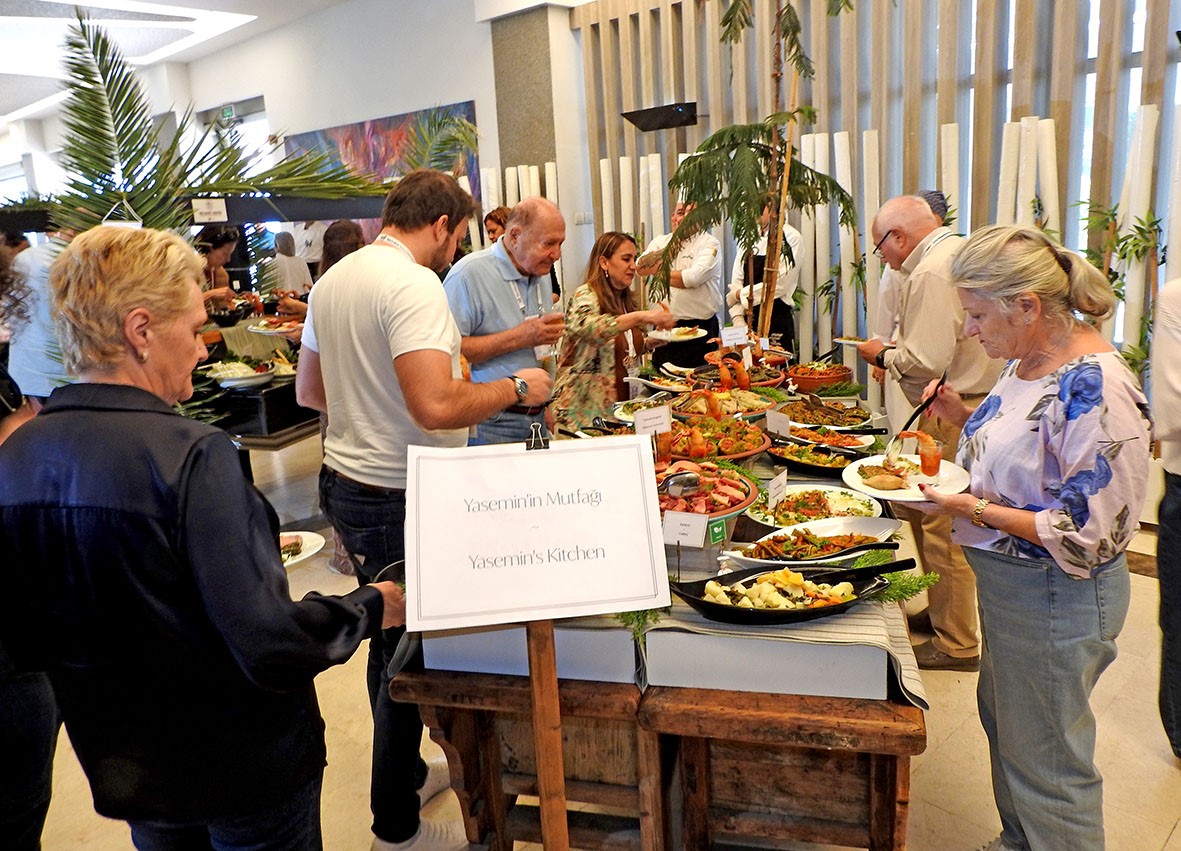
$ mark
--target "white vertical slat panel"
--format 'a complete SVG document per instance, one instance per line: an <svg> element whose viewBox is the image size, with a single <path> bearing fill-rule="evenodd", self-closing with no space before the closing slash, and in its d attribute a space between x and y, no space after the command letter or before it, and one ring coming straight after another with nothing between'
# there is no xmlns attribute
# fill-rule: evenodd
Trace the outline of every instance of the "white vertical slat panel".
<svg viewBox="0 0 1181 851"><path fill-rule="evenodd" d="M529 166L523 164L516 167L520 199L523 200L533 196L532 187L529 171Z"/></svg>
<svg viewBox="0 0 1181 851"><path fill-rule="evenodd" d="M653 234L667 232L668 230L665 214L666 182L664 178L662 156L658 153L649 154L649 195L650 219L653 229Z"/></svg>
<svg viewBox="0 0 1181 851"><path fill-rule="evenodd" d="M964 226L976 227L991 223L990 206L994 193L994 142L996 117L999 113L998 68L997 53L1001 37L1000 30L1001 2L1007 4L1008 0L978 0L975 40L976 45L973 128L973 150L971 184L972 211L963 211ZM1000 222L1003 216L999 210L994 220ZM1008 214L1010 222L1013 213L1011 209Z"/></svg>
<svg viewBox="0 0 1181 851"><path fill-rule="evenodd" d="M939 185L947 201L949 208L960 210L959 124L955 123L941 124L940 133L940 174Z"/></svg>
<svg viewBox="0 0 1181 851"><path fill-rule="evenodd" d="M619 159L620 211L620 228L624 233L634 234L637 230L634 216L635 204L635 177L633 160L629 157L624 157Z"/></svg>
<svg viewBox="0 0 1181 851"><path fill-rule="evenodd" d="M829 270L831 266L831 245L832 239L830 206L825 204L816 206L815 220L816 234L816 282L817 288L829 279ZM825 352L832 348L832 313L831 302L825 299L817 298L817 344L821 352ZM815 170L826 175L831 175L830 134L818 132L815 136Z"/></svg>
<svg viewBox="0 0 1181 851"><path fill-rule="evenodd" d="M803 295L800 309L796 361L800 363L811 361L814 354L816 276L815 271L815 213L811 210L802 210L801 215L802 256L798 260L800 271L800 281L799 285ZM803 134L800 140L800 161L804 166L815 167L815 134Z"/></svg>
<svg viewBox="0 0 1181 851"><path fill-rule="evenodd" d="M509 167L505 169L505 205L511 208L515 206L520 200L520 182L517 169L514 167Z"/></svg>
<svg viewBox="0 0 1181 851"><path fill-rule="evenodd" d="M1038 117L1024 116L1018 124L1019 132L1018 165L1015 220L1018 225L1031 226L1035 224L1034 209L1034 202L1036 195L1038 141L1037 136Z"/></svg>
<svg viewBox="0 0 1181 851"><path fill-rule="evenodd" d="M603 200L601 221L601 228L603 232L616 230L615 209L614 175L611 160L603 157L599 162L600 166L599 173L601 192Z"/></svg>
<svg viewBox="0 0 1181 851"><path fill-rule="evenodd" d="M841 224L838 229L840 273L841 334L855 336L858 332L858 319L859 313L858 294L853 279L856 260L855 251L856 236L855 228ZM845 130L833 134L834 174L840 186L853 197L856 190L853 177L853 167L851 157L850 134ZM842 352L844 364L855 371L859 361L856 351L853 347L844 347Z"/></svg>
<svg viewBox="0 0 1181 851"><path fill-rule="evenodd" d="M997 187L997 206L995 220L997 224L1007 225L1015 223L1015 213L1020 142L1020 124L1015 122L1004 124L1001 150L1000 169Z"/></svg>
<svg viewBox="0 0 1181 851"><path fill-rule="evenodd" d="M1181 127L1174 125L1172 163L1170 175L1170 206L1167 224L1167 240L1166 245L1181 246ZM1166 280L1171 281L1181 277L1181 250L1171 250L1166 254Z"/></svg>
<svg viewBox="0 0 1181 851"><path fill-rule="evenodd" d="M1156 130L1159 122L1160 108L1153 103L1140 106L1137 121L1140 126L1138 130L1139 144L1130 161L1130 169L1133 175L1128 209L1129 213L1122 232L1126 234L1130 233L1137 219L1148 218L1151 214L1151 202L1155 173ZM1123 334L1124 346L1139 344L1140 337L1140 325L1145 312L1146 305L1150 305L1150 287L1156 283L1148 275L1147 258L1129 262L1126 277Z"/></svg>
<svg viewBox="0 0 1181 851"><path fill-rule="evenodd" d="M1053 119L1043 119L1038 122L1037 132L1038 138L1038 172L1039 194L1045 220L1045 228L1061 241L1063 237L1063 231L1059 192L1057 152L1055 133L1055 123Z"/></svg>
<svg viewBox="0 0 1181 851"><path fill-rule="evenodd" d="M877 130L865 130L862 135L863 171L863 196L861 205L866 218L866 250L865 254L866 270L866 316L867 338L872 330L876 321L881 273L881 263L872 252L871 224L881 204L880 177L879 135ZM881 385L870 379L867 383L867 400L871 411L881 411L883 405Z"/></svg>

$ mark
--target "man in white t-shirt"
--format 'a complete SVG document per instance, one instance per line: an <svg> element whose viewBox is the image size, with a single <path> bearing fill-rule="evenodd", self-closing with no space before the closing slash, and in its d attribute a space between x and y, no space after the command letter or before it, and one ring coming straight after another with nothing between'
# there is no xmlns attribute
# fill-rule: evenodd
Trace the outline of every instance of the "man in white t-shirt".
<svg viewBox="0 0 1181 851"><path fill-rule="evenodd" d="M461 337L437 274L449 264L475 205L450 175L426 169L409 172L387 196L383 211L383 229L374 243L341 259L320 279L311 293L296 384L298 402L328 414L324 464L319 477L322 508L351 554L359 583L369 583L384 566L403 560L407 445L458 447L466 444L468 427L512 405L539 405L549 398L551 379L544 369L522 369L512 376L476 385L463 380L460 358ZM466 843L446 823L419 821L419 789L424 800L447 785L445 764L428 770L419 755L422 725L416 706L389 700L387 668L403 630L386 630L382 642L371 642L368 683L375 724L371 796L376 851L466 848Z"/></svg>

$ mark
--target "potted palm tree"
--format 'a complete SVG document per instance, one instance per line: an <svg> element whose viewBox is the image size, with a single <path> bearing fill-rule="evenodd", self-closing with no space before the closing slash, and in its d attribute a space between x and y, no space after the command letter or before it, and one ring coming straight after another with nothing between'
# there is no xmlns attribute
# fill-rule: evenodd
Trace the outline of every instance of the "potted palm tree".
<svg viewBox="0 0 1181 851"><path fill-rule="evenodd" d="M669 188L693 208L673 234L654 285L656 294L666 293L671 263L683 242L696 233L728 220L748 268L747 285L754 286L751 256L761 236L758 222L763 210L770 205L771 217L768 233L767 257L781 256L794 263L790 249L782 239L782 223L787 208L806 210L821 204L837 204L841 223L856 227L856 215L852 197L833 179L799 162L791 137L796 125L814 122L815 111L809 106L798 104L799 80L813 77L814 69L801 44L802 24L793 3L775 0L775 25L771 29L773 113L758 123L727 126L709 136L677 169L669 181ZM753 0L728 0L722 19L721 41L732 46L739 43L754 22ZM757 335L767 336L775 293L778 263L766 263ZM780 93L785 60L791 71L789 109L781 111ZM827 0L827 14L834 15L852 7L851 0Z"/></svg>

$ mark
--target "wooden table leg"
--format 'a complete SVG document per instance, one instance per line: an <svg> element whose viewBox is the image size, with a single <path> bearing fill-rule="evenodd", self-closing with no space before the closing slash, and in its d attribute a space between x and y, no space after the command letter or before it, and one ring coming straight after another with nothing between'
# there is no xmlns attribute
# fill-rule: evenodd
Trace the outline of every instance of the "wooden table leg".
<svg viewBox="0 0 1181 851"><path fill-rule="evenodd" d="M684 737L680 743L684 815L684 829L683 836L685 851L708 851L710 844L709 814L710 804L709 773L710 775L708 743L707 739L695 737Z"/></svg>
<svg viewBox="0 0 1181 851"><path fill-rule="evenodd" d="M904 851L906 846L910 785L910 758L906 756L870 754L870 851Z"/></svg>
<svg viewBox="0 0 1181 851"><path fill-rule="evenodd" d="M666 847L665 840L666 814L664 804L659 734L636 727L637 749L638 802L641 845L643 851L663 851Z"/></svg>

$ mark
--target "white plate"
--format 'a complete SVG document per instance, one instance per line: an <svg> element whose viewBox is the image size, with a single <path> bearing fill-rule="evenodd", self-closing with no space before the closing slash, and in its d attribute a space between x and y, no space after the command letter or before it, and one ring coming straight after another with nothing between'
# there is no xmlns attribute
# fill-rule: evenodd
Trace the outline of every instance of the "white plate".
<svg viewBox="0 0 1181 851"><path fill-rule="evenodd" d="M661 370L671 377L687 378L693 374L694 367L683 367L670 363L666 363L661 366Z"/></svg>
<svg viewBox="0 0 1181 851"><path fill-rule="evenodd" d="M303 322L293 320L286 323L281 328L272 328L261 325L257 323L247 327L248 331L253 333L272 336L283 336L303 328Z"/></svg>
<svg viewBox="0 0 1181 851"><path fill-rule="evenodd" d="M850 435L859 441L858 446L850 447L836 447L839 449L854 449L861 448L863 449L872 445L874 441L874 437L869 435ZM802 441L810 445L825 447L830 445L828 444L809 440L799 435L793 433L792 438L796 440ZM808 426L792 422L792 425L798 428L806 428L810 430L816 430L815 426ZM828 427L830 430L837 431L841 430Z"/></svg>
<svg viewBox="0 0 1181 851"><path fill-rule="evenodd" d="M302 548L300 553L286 561L284 565L288 567L308 558L317 553L324 547L326 541L324 537L318 533L305 531L297 532L283 532L282 535L298 535L302 541Z"/></svg>
<svg viewBox="0 0 1181 851"><path fill-rule="evenodd" d="M672 393L682 393L687 392L692 389L688 383L684 382L677 382L673 386L663 385L647 378L636 376L629 376L625 380L645 387L657 391L664 391ZM675 382L675 379L669 378L663 380L670 382Z"/></svg>
<svg viewBox="0 0 1181 851"><path fill-rule="evenodd" d="M251 375L218 379L218 384L222 387L228 389L242 389L255 387L268 383L275 378L273 369L267 372L255 373Z"/></svg>
<svg viewBox="0 0 1181 851"><path fill-rule="evenodd" d="M689 333L690 329L686 327L680 329L654 330L645 334L652 339L664 342L683 342L698 339L707 335L706 330L698 327Z"/></svg>
<svg viewBox="0 0 1181 851"><path fill-rule="evenodd" d="M759 542L800 530L827 537L850 534L870 536L885 542L902 527L902 521L880 517L834 517L780 528L760 538ZM749 557L737 551L725 551L721 554L743 567L769 567L810 565L849 560L860 556L861 550L846 556L838 553L826 557L802 560L762 559Z"/></svg>
<svg viewBox="0 0 1181 851"><path fill-rule="evenodd" d="M628 400L632 403L639 402L653 402L645 407L658 407L662 405L668 405L678 396L666 391L663 397L659 393L645 399L640 399ZM613 407L613 417L620 422L634 423L634 412L624 411L624 406L630 402L617 402Z"/></svg>
<svg viewBox="0 0 1181 851"><path fill-rule="evenodd" d="M864 340L857 340L846 338L834 338L831 342L845 346L857 346L866 341Z"/></svg>
<svg viewBox="0 0 1181 851"><path fill-rule="evenodd" d="M842 478L845 483L856 490L875 498L892 501L909 502L928 502L918 487L918 483L930 483L930 478L919 475L912 476L908 487L902 489L886 491L866 486L858 471L864 465L881 465L885 459L886 455L877 455L851 463L842 470ZM939 478L935 486L936 490L944 494L952 494L959 493L967 489L970 483L970 475L967 470L947 460L942 460ZM899 456L918 465L920 456L903 454Z"/></svg>
<svg viewBox="0 0 1181 851"><path fill-rule="evenodd" d="M839 501L852 501L862 505L870 514L853 516L881 517L882 513L882 505L872 498L866 498L865 494L845 488L834 486L800 484L802 485L788 485L784 494L788 495L803 491L820 491L824 493L831 503L834 498ZM775 520L773 516L766 513L760 504L756 503L749 508L746 513L753 519L766 525L781 528L787 528ZM806 522L813 523L826 518L816 518Z"/></svg>

